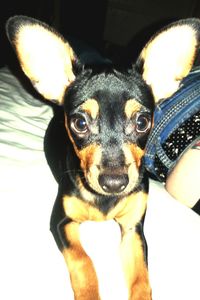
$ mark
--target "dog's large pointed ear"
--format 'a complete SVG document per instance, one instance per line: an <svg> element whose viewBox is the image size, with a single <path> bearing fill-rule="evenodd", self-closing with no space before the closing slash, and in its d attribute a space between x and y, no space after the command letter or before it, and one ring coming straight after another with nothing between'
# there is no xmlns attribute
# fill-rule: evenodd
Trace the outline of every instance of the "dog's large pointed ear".
<svg viewBox="0 0 200 300"><path fill-rule="evenodd" d="M55 101L62 104L65 91L67 87L75 78L73 71L73 60L75 60L75 55L71 47L64 39L64 38L53 29L46 24L35 19L24 16L14 16L9 19L6 24L6 30L8 38L15 50L21 66L24 72L29 78L33 85L44 98Z"/></svg>
<svg viewBox="0 0 200 300"><path fill-rule="evenodd" d="M142 73L145 81L151 88L156 102L169 97L178 89L181 81L190 71L193 65L199 49L200 35L200 19L191 18L189 19L184 19L173 23L164 28L154 36L152 38L146 45L142 51L136 64Z"/></svg>

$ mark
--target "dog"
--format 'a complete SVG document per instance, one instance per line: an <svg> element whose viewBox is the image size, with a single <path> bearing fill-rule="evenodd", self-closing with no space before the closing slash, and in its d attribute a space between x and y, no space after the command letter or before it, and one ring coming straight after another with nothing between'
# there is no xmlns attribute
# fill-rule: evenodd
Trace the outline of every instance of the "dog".
<svg viewBox="0 0 200 300"><path fill-rule="evenodd" d="M22 69L35 88L45 99L62 106L63 110L67 155L65 159L65 169L59 184L59 192L53 210L51 220L51 229L58 246L66 261L68 267L75 300L90 300L103 299L101 293L101 282L92 260L86 252L81 242L79 228L85 222L89 221L102 222L112 220L119 225L121 234L120 241L120 257L127 293L126 300L152 300L152 295L147 266L147 255L145 238L143 232L143 223L147 206L148 190L148 176L145 170L143 159L145 151L145 145L153 125L153 113L155 105L171 96L179 88L181 81L190 71L195 62L199 45L200 20L196 19L186 19L175 22L165 27L153 36L143 49L135 64L126 69L108 63L104 65L85 66L80 62L70 44L55 30L43 22L24 16L14 16L7 21L6 30L8 38L16 52Z"/></svg>

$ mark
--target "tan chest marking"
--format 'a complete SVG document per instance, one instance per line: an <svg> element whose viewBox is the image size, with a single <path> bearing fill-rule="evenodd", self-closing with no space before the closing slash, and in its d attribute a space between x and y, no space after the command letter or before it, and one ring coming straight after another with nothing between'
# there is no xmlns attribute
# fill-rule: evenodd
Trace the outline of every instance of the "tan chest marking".
<svg viewBox="0 0 200 300"><path fill-rule="evenodd" d="M74 196L64 196L63 199L63 204L64 210L67 216L73 220L79 223L81 223L87 220L91 220L100 221L105 220L105 216L96 208L88 202L80 200L80 199Z"/></svg>
<svg viewBox="0 0 200 300"><path fill-rule="evenodd" d="M63 204L64 210L67 216L73 220L79 223L90 220L97 221L102 221L115 219L125 230L132 228L140 221L146 209L147 197L146 193L142 192L135 193L121 199L117 205L105 215L99 209L94 206L89 202L83 201L74 196L69 196L65 195L63 198Z"/></svg>

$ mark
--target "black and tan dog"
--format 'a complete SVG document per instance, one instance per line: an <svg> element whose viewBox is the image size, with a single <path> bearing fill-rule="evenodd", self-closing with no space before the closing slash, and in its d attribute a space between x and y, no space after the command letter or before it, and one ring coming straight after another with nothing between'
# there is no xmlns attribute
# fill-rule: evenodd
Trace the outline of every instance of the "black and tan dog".
<svg viewBox="0 0 200 300"><path fill-rule="evenodd" d="M69 271L75 299L88 300L102 299L99 279L91 259L86 253L79 238L79 227L82 222L90 220L99 222L109 220L113 220L119 224L121 229L121 240L120 249L122 267L127 289L127 299L134 300L150 300L152 296L147 271L145 240L143 234L143 221L147 204L148 188L148 179L144 171L143 160L146 141L152 125L152 116L155 102L168 97L178 89L181 79L187 75L193 65L199 44L199 36L200 22L196 19L182 20L165 28L153 37L143 50L136 64L125 71L109 64L104 66L82 66L71 47L60 34L45 24L33 19L21 15L8 19L7 26L7 34L16 52L22 68L36 89L47 99L58 103L63 106L64 111L68 153L66 159L66 165L62 180L59 184L59 192L52 215L51 228L58 245L65 258Z"/></svg>

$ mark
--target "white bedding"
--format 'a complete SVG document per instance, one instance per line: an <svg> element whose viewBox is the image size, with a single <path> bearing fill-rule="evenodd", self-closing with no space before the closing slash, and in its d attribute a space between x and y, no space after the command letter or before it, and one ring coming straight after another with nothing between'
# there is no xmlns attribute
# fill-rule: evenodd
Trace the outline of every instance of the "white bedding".
<svg viewBox="0 0 200 300"><path fill-rule="evenodd" d="M0 70L0 299L5 300L17 299L24 300L41 299L56 300L73 299L71 293L65 265L49 230L49 221L52 208L57 192L57 185L46 162L43 150L43 138L48 124L53 115L51 107L32 96L24 89L16 78L6 67ZM166 193L163 186L151 181L148 208L145 223L145 230L149 251L149 268L154 300L200 300L199 284L200 272L200 217L189 209L178 203Z"/></svg>

